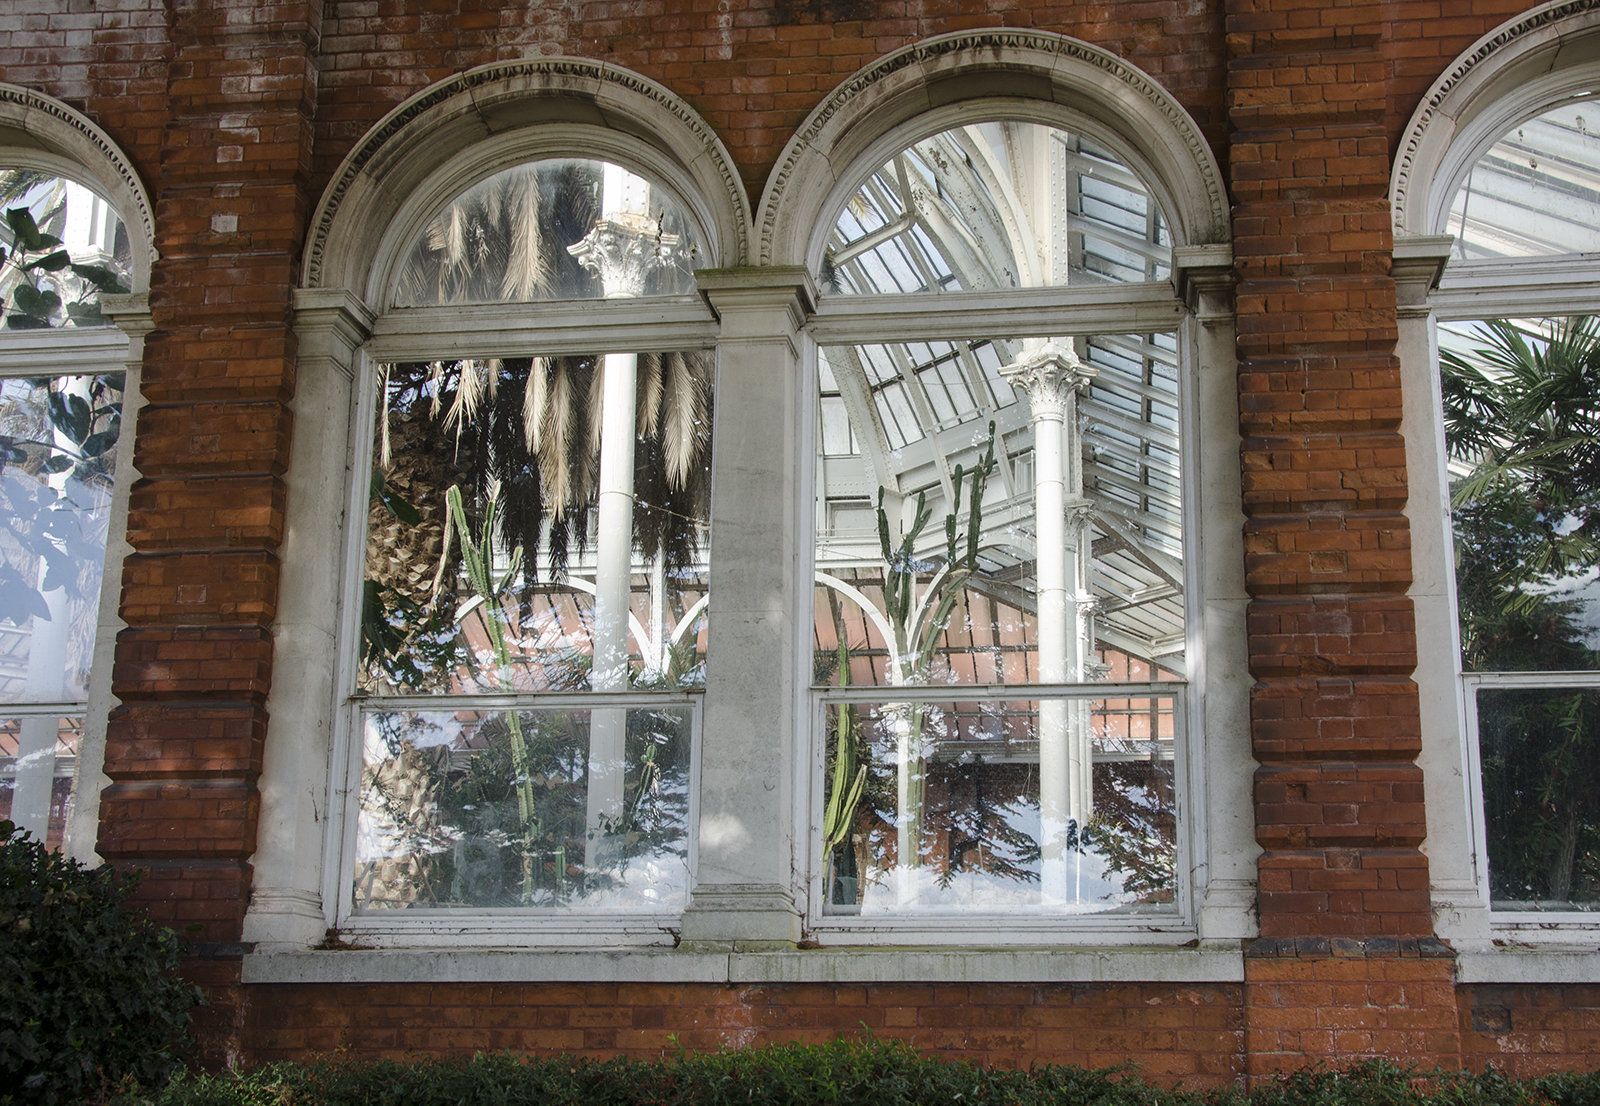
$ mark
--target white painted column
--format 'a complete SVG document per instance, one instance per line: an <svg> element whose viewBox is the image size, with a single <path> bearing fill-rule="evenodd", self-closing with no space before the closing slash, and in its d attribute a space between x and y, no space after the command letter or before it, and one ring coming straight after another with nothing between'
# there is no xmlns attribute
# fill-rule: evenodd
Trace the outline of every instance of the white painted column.
<svg viewBox="0 0 1600 1106"><path fill-rule="evenodd" d="M1087 387L1095 372L1080 363L1069 343L1032 344L1019 361L1001 370L1003 377L1029 397L1034 446L1038 681L1049 685L1073 680L1073 663L1080 650L1071 639L1077 622L1075 572L1069 572L1067 521L1069 467L1064 446L1077 435L1069 431L1068 414L1075 416L1074 393ZM1038 725L1041 834L1041 891L1045 905L1068 901L1069 836L1071 824L1085 814L1079 803L1088 769L1087 758L1070 739L1072 704L1059 700L1040 700ZM1074 588L1069 611L1069 584Z"/></svg>
<svg viewBox="0 0 1600 1106"><path fill-rule="evenodd" d="M604 692L626 691L629 685L629 615L633 565L633 497L636 420L637 353L606 354L603 365L600 462L596 548L596 586L593 612L591 689ZM573 257L600 278L606 299L632 298L642 294L649 271L668 263L678 238L659 234L649 215L649 182L614 164L603 168L601 216L584 240L568 248ZM585 867L591 872L610 867L614 850L606 827L619 823L624 812L626 763L626 709L606 708L591 711L586 813Z"/></svg>
<svg viewBox="0 0 1600 1106"><path fill-rule="evenodd" d="M800 935L793 843L797 650L796 595L809 596L809 576L802 576L801 521L812 505L800 501L805 482L799 451L805 421L800 328L817 295L811 276L800 267L703 270L696 275L721 324L714 432L711 572L706 689L702 741L697 867L690 906L682 921L685 946L754 948L791 946Z"/></svg>
<svg viewBox="0 0 1600 1106"><path fill-rule="evenodd" d="M1239 392L1232 296L1234 277L1231 248L1223 243L1174 248L1173 276L1189 310L1179 347L1187 352L1182 368L1197 416L1184 427L1182 443L1185 472L1185 559L1199 563L1194 578L1203 599L1189 609L1198 624L1189 626L1185 659L1190 688L1179 765L1194 798L1189 808L1204 815L1190 820L1189 852L1200 930L1206 938L1231 939L1257 936L1259 929L1255 915L1257 863L1252 785L1256 763L1252 755L1246 593L1239 441Z"/></svg>
<svg viewBox="0 0 1600 1106"><path fill-rule="evenodd" d="M596 587L593 611L591 689L602 692L626 692L629 682L629 621L633 552L633 485L637 359L635 353L605 355L596 548ZM626 710L617 707L592 710L587 788L585 866L591 872L611 866L609 826L617 824L623 815L626 762Z"/></svg>
<svg viewBox="0 0 1600 1106"><path fill-rule="evenodd" d="M331 735L337 688L352 686L345 670L356 662L354 649L340 655L339 618L355 629L361 591L350 592L357 610L342 610L341 580L360 579L364 545L345 543L342 528L328 522L347 515L351 466L363 482L371 462L368 441L351 450L352 411L362 399L353 393L355 352L370 331L374 316L354 295L342 289L313 289L294 292L294 328L298 343L296 392L292 404L295 426L286 473L286 516L280 559L299 570L283 576L274 625L274 679L265 707L271 722L263 750L258 831L250 902L241 938L263 952L306 949L320 942L335 921L336 907L352 890L339 879L347 795L329 793ZM354 765L334 766L333 776L355 786L360 778L361 732L358 725L350 743ZM363 499L355 517L365 519Z"/></svg>

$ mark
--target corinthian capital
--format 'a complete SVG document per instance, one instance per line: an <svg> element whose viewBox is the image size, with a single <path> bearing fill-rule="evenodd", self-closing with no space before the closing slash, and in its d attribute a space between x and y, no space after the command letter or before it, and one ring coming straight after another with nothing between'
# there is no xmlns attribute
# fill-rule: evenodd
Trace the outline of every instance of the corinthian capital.
<svg viewBox="0 0 1600 1106"><path fill-rule="evenodd" d="M1095 367L1081 363L1069 343L1061 345L1052 339L1040 347L1026 353L1017 361L1000 369L1000 373L1012 386L1025 392L1029 399L1033 420L1053 416L1059 419L1065 415L1069 395L1087 390L1098 371Z"/></svg>
<svg viewBox="0 0 1600 1106"><path fill-rule="evenodd" d="M658 222L643 215L628 213L617 213L598 220L584 240L568 247L568 251L579 263L599 277L607 298L635 297L643 294L647 276L653 270L671 265L680 236L662 233Z"/></svg>

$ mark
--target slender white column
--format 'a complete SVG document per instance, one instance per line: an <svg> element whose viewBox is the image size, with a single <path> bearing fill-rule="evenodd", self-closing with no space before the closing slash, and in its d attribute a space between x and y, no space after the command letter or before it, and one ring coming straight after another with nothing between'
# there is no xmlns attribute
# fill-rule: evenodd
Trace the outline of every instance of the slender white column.
<svg viewBox="0 0 1600 1106"><path fill-rule="evenodd" d="M592 635L591 689L598 691L626 691L629 680L628 632L633 560L633 482L637 377L637 354L606 354L603 367L595 606ZM600 278L606 299L640 296L650 269L666 264L678 238L661 235L649 216L649 182L619 167L607 164L603 172L602 215L585 240L568 248L571 254ZM586 867L592 871L609 866L611 850L606 826L618 823L623 815L626 750L626 710L611 708L592 711L587 806Z"/></svg>
<svg viewBox="0 0 1600 1106"><path fill-rule="evenodd" d="M1034 442L1038 680L1042 683L1067 683L1073 678L1073 662L1081 654L1072 631L1076 624L1076 572L1069 573L1067 522L1069 464L1064 444L1077 438L1068 416L1075 413L1074 393L1087 387L1095 371L1079 362L1070 345L1049 341L1026 352L1021 360L1000 370L1007 380L1028 395ZM1071 704L1061 700L1042 700L1039 705L1041 852L1041 889L1045 904L1066 902L1070 827L1086 813L1080 804L1089 768L1087 755L1069 740ZM1074 589L1072 611L1068 606L1069 583Z"/></svg>
<svg viewBox="0 0 1600 1106"><path fill-rule="evenodd" d="M665 553L659 549L651 564L650 581L650 630L653 655L647 665L660 673L667 669L670 646L667 627Z"/></svg>
<svg viewBox="0 0 1600 1106"><path fill-rule="evenodd" d="M594 691L627 691L629 675L628 639L632 568L634 433L637 360L635 354L609 354L604 359L602 430L596 547L596 586L592 634L593 650L591 686ZM626 711L612 708L592 711L587 804L586 865L592 870L606 866L606 826L618 823L623 812L626 750Z"/></svg>

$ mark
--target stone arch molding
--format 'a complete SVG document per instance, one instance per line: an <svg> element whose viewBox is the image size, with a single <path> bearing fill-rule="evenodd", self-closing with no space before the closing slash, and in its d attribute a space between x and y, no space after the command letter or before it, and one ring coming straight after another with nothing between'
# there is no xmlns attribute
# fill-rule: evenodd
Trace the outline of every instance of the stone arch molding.
<svg viewBox="0 0 1600 1106"><path fill-rule="evenodd" d="M134 293L148 292L150 269L156 258L153 210L148 195L129 159L109 136L88 117L60 101L24 87L0 82L0 158L73 178L101 194L118 212L128 233L133 262L131 276Z"/></svg>
<svg viewBox="0 0 1600 1106"><path fill-rule="evenodd" d="M887 55L843 83L811 113L782 152L758 208L757 247L760 264L815 266L822 237L814 233L822 218L842 204L871 155L891 156L899 139L920 137L905 130L935 122L948 127L1002 116L1080 128L1123 153L1154 190L1172 222L1178 245L1228 242L1229 210L1220 170L1211 149L1184 108L1151 77L1117 56L1085 42L1046 32L984 28L935 36Z"/></svg>
<svg viewBox="0 0 1600 1106"><path fill-rule="evenodd" d="M1512 125L1561 103L1600 89L1600 0L1551 0L1499 25L1458 56L1426 94L1412 116L1401 140L1391 177L1390 200L1395 235L1418 236L1445 233L1445 221L1460 179L1490 145Z"/></svg>
<svg viewBox="0 0 1600 1106"><path fill-rule="evenodd" d="M481 177L520 160L555 156L606 157L653 176L676 191L707 234L716 265L742 265L749 254L751 220L743 185L722 142L696 112L662 85L613 65L571 57L544 57L492 63L460 73L411 97L374 125L342 162L316 208L301 270L305 288L349 288L376 310L387 306L377 301L398 248L440 204Z"/></svg>

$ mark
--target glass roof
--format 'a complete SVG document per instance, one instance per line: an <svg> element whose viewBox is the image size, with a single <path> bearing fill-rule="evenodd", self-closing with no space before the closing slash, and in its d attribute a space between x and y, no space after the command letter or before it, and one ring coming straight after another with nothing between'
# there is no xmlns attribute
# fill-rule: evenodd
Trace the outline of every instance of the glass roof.
<svg viewBox="0 0 1600 1106"><path fill-rule="evenodd" d="M1007 683L1037 681L1033 459L1029 404L998 371L1023 355L1024 341L1011 338L824 347L820 356L818 570L839 578L881 605L883 584L875 506L880 487L904 514L922 492L936 521L951 511L952 474L958 465L970 473L988 443L988 420L995 421L997 468L984 499L978 571L969 582L940 648L949 682ZM1097 601L1093 631L1104 665L1133 665L1148 677L1183 675L1185 623L1179 406L1175 334L1097 335L1084 340L1082 358L1096 375L1077 403L1082 485L1091 506L1091 589ZM834 648L838 626L851 642L876 641L864 613L830 594L818 596L818 653ZM928 527L916 551L932 572L942 557L947 534L937 525ZM858 650L856 684L886 683L885 650L885 658L873 663L874 649Z"/></svg>
<svg viewBox="0 0 1600 1106"><path fill-rule="evenodd" d="M823 282L830 292L865 295L1136 282L1166 279L1170 269L1170 236L1158 206L1138 178L1113 154L1066 130L1030 123L994 122L954 128L915 143L874 171L845 206L836 223L824 265Z"/></svg>
<svg viewBox="0 0 1600 1106"><path fill-rule="evenodd" d="M1456 236L1455 257L1467 260L1600 252L1600 101L1579 101L1548 111L1509 130L1471 167L1453 202L1445 231Z"/></svg>

